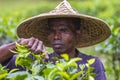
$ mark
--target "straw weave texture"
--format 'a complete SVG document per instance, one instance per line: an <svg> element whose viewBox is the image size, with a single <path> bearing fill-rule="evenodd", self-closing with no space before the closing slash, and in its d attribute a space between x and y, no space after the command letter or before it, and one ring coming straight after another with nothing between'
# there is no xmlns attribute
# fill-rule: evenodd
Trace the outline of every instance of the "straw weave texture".
<svg viewBox="0 0 120 80"><path fill-rule="evenodd" d="M80 29L81 33L78 38L76 47L85 47L93 45L105 40L106 39L110 36L111 33L110 32L109 26L103 21L100 19L90 16L78 13L77 11L73 9L67 1L64 1L62 2L53 10L47 13L44 13L30 18L25 20L19 24L17 30L18 36L24 38L35 37L42 41L43 41L43 42L47 47L51 47L49 41L47 40L48 32L49 28L48 30L48 18L59 18L63 17L67 18L68 17L79 18L81 20L80 25L81 25Z"/></svg>

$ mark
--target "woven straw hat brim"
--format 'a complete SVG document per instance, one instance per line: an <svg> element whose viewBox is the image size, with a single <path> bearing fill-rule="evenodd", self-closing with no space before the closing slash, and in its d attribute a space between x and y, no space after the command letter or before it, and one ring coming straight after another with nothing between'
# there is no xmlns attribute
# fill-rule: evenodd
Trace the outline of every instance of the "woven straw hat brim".
<svg viewBox="0 0 120 80"><path fill-rule="evenodd" d="M77 43L76 47L81 48L81 47L85 47L93 45L105 40L106 39L110 36L111 33L109 28L107 24L103 21L100 19L86 15L75 13L77 14L70 14L66 13L68 14L58 13L43 13L45 14L41 14L37 16L32 17L26 20L25 20L19 24L17 29L17 33L20 38L24 38L35 37L42 41L43 41L43 42L47 47L51 47L51 46L47 38L48 34L49 34L48 32L49 28L48 30L48 24L47 22L48 18L55 18L66 17L64 18L68 17L75 18L80 18L81 21L80 22L81 27L80 28L81 33L77 39Z"/></svg>

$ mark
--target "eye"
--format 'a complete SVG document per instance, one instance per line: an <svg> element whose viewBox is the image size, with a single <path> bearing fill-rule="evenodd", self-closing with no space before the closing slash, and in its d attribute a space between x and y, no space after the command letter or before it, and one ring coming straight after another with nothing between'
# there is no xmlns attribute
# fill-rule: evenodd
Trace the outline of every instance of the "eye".
<svg viewBox="0 0 120 80"><path fill-rule="evenodd" d="M68 30L66 29L61 29L62 32L66 32Z"/></svg>
<svg viewBox="0 0 120 80"><path fill-rule="evenodd" d="M64 28L60 29L61 32L68 33L70 31L66 28Z"/></svg>

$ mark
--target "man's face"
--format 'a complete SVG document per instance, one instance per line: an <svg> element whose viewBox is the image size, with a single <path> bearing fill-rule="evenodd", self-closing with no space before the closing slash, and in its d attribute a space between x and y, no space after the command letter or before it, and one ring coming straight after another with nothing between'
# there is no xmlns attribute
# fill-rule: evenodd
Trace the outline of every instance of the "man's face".
<svg viewBox="0 0 120 80"><path fill-rule="evenodd" d="M76 42L75 31L74 33L75 29L75 28L72 20L70 19L65 19L61 18L63 19L52 19L49 21L49 25L50 31L48 37L49 42L50 40L51 45L53 48L53 49L57 54L68 53L74 50L75 48Z"/></svg>

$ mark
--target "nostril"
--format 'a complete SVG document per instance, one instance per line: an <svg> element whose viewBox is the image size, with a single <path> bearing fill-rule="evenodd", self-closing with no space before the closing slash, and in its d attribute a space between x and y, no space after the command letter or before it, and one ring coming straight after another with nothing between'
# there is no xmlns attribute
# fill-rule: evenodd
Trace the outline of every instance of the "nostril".
<svg viewBox="0 0 120 80"><path fill-rule="evenodd" d="M56 39L60 39L61 37L61 33L57 32L56 34L55 32L54 38Z"/></svg>

